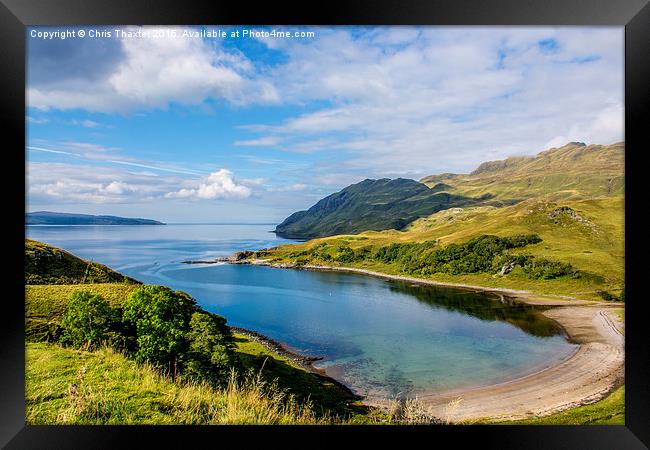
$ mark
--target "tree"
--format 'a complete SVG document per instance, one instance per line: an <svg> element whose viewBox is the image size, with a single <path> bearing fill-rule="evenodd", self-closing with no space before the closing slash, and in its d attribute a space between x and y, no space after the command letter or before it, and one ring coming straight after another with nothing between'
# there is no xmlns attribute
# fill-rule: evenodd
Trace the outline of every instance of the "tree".
<svg viewBox="0 0 650 450"><path fill-rule="evenodd" d="M183 374L191 378L204 380L216 385L224 385L227 381L231 367L235 365L236 358L233 349L234 344L230 330L226 325L226 320L222 317L215 314L199 312L195 312L192 316L190 322L190 330L187 336L189 343L189 348L184 363Z"/></svg>
<svg viewBox="0 0 650 450"><path fill-rule="evenodd" d="M135 358L140 361L146 361L156 366L167 370L175 378L177 373L179 356L187 350L187 342L186 335L190 329L189 325L190 319L196 308L196 302L188 294L178 291L174 291L164 286L146 285L131 293L124 306L123 315L123 321L135 328L136 332L136 347Z"/></svg>
<svg viewBox="0 0 650 450"><path fill-rule="evenodd" d="M70 344L75 347L88 349L95 348L103 341L107 339L110 328L115 316L115 312L111 308L107 301L103 299L100 295L93 295L87 291L80 291L73 294L67 304L62 320L62 324L63 332L61 338L61 342Z"/></svg>

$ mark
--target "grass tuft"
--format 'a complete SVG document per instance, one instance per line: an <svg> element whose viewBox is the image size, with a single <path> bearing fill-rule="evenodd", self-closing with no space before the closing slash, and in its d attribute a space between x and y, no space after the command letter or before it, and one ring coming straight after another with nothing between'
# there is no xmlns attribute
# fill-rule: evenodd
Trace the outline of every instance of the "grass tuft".
<svg viewBox="0 0 650 450"><path fill-rule="evenodd" d="M26 419L28 424L189 424L320 424L333 423L334 419L325 415L317 417L310 401L298 401L296 396L278 387L277 383L265 380L261 373L250 370L242 378L232 371L227 387L218 389L201 382L182 383L173 381L146 364L138 364L110 348L104 348L94 352L75 350L48 343L27 343Z"/></svg>

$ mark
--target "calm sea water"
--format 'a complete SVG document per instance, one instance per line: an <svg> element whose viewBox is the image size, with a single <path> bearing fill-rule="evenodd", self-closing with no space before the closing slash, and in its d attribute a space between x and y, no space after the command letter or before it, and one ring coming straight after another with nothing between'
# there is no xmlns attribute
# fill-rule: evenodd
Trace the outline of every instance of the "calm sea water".
<svg viewBox="0 0 650 450"><path fill-rule="evenodd" d="M315 365L361 394L390 398L436 392L503 381L534 371L572 353L576 347L568 342L558 326L533 307L506 301L499 296L456 289L420 286L359 275L282 269L242 265L186 265L180 261L225 256L244 249L258 249L289 242L270 232L272 225L167 225L163 226L28 226L26 232L28 237L65 249L81 257L102 263L129 276L150 284L163 284L189 293L206 309L226 317L230 325L251 329L266 335L301 353L324 358Z"/></svg>

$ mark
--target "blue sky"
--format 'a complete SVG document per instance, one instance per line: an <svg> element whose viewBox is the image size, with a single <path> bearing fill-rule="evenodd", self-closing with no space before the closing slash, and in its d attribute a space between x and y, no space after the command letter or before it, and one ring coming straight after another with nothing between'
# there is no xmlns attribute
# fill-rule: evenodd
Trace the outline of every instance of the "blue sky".
<svg viewBox="0 0 650 450"><path fill-rule="evenodd" d="M185 31L199 31L202 27L105 27L111 37L89 37L90 27L69 28L87 32L85 37L43 39L42 32L55 32L66 28L28 28L27 105L27 209L145 217L171 222L278 222L294 211L307 208L321 198L364 178L397 177L419 178L441 172L467 173L484 161L537 152L572 141L607 144L623 140L623 27L542 27L204 27L228 33L225 38L182 36ZM313 31L313 37L241 37L243 29L263 31ZM116 37L115 29L146 32L146 37ZM239 29L240 37L229 35Z"/></svg>

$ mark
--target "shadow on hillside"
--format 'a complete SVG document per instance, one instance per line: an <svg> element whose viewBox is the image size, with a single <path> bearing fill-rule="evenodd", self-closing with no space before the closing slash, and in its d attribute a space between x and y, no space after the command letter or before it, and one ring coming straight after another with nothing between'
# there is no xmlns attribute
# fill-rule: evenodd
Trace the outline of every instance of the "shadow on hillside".
<svg viewBox="0 0 650 450"><path fill-rule="evenodd" d="M345 419L357 415L365 415L370 411L369 407L359 404L360 398L348 391L345 387L338 385L336 381L326 376L309 372L295 367L284 361L262 354L255 355L237 351L241 363L245 371L251 369L256 372L262 370L262 378L271 383L276 378L279 387L295 395L299 400L304 401L308 399L312 402L314 411L319 417L328 411L333 415ZM247 342L245 338L234 337L235 342Z"/></svg>

